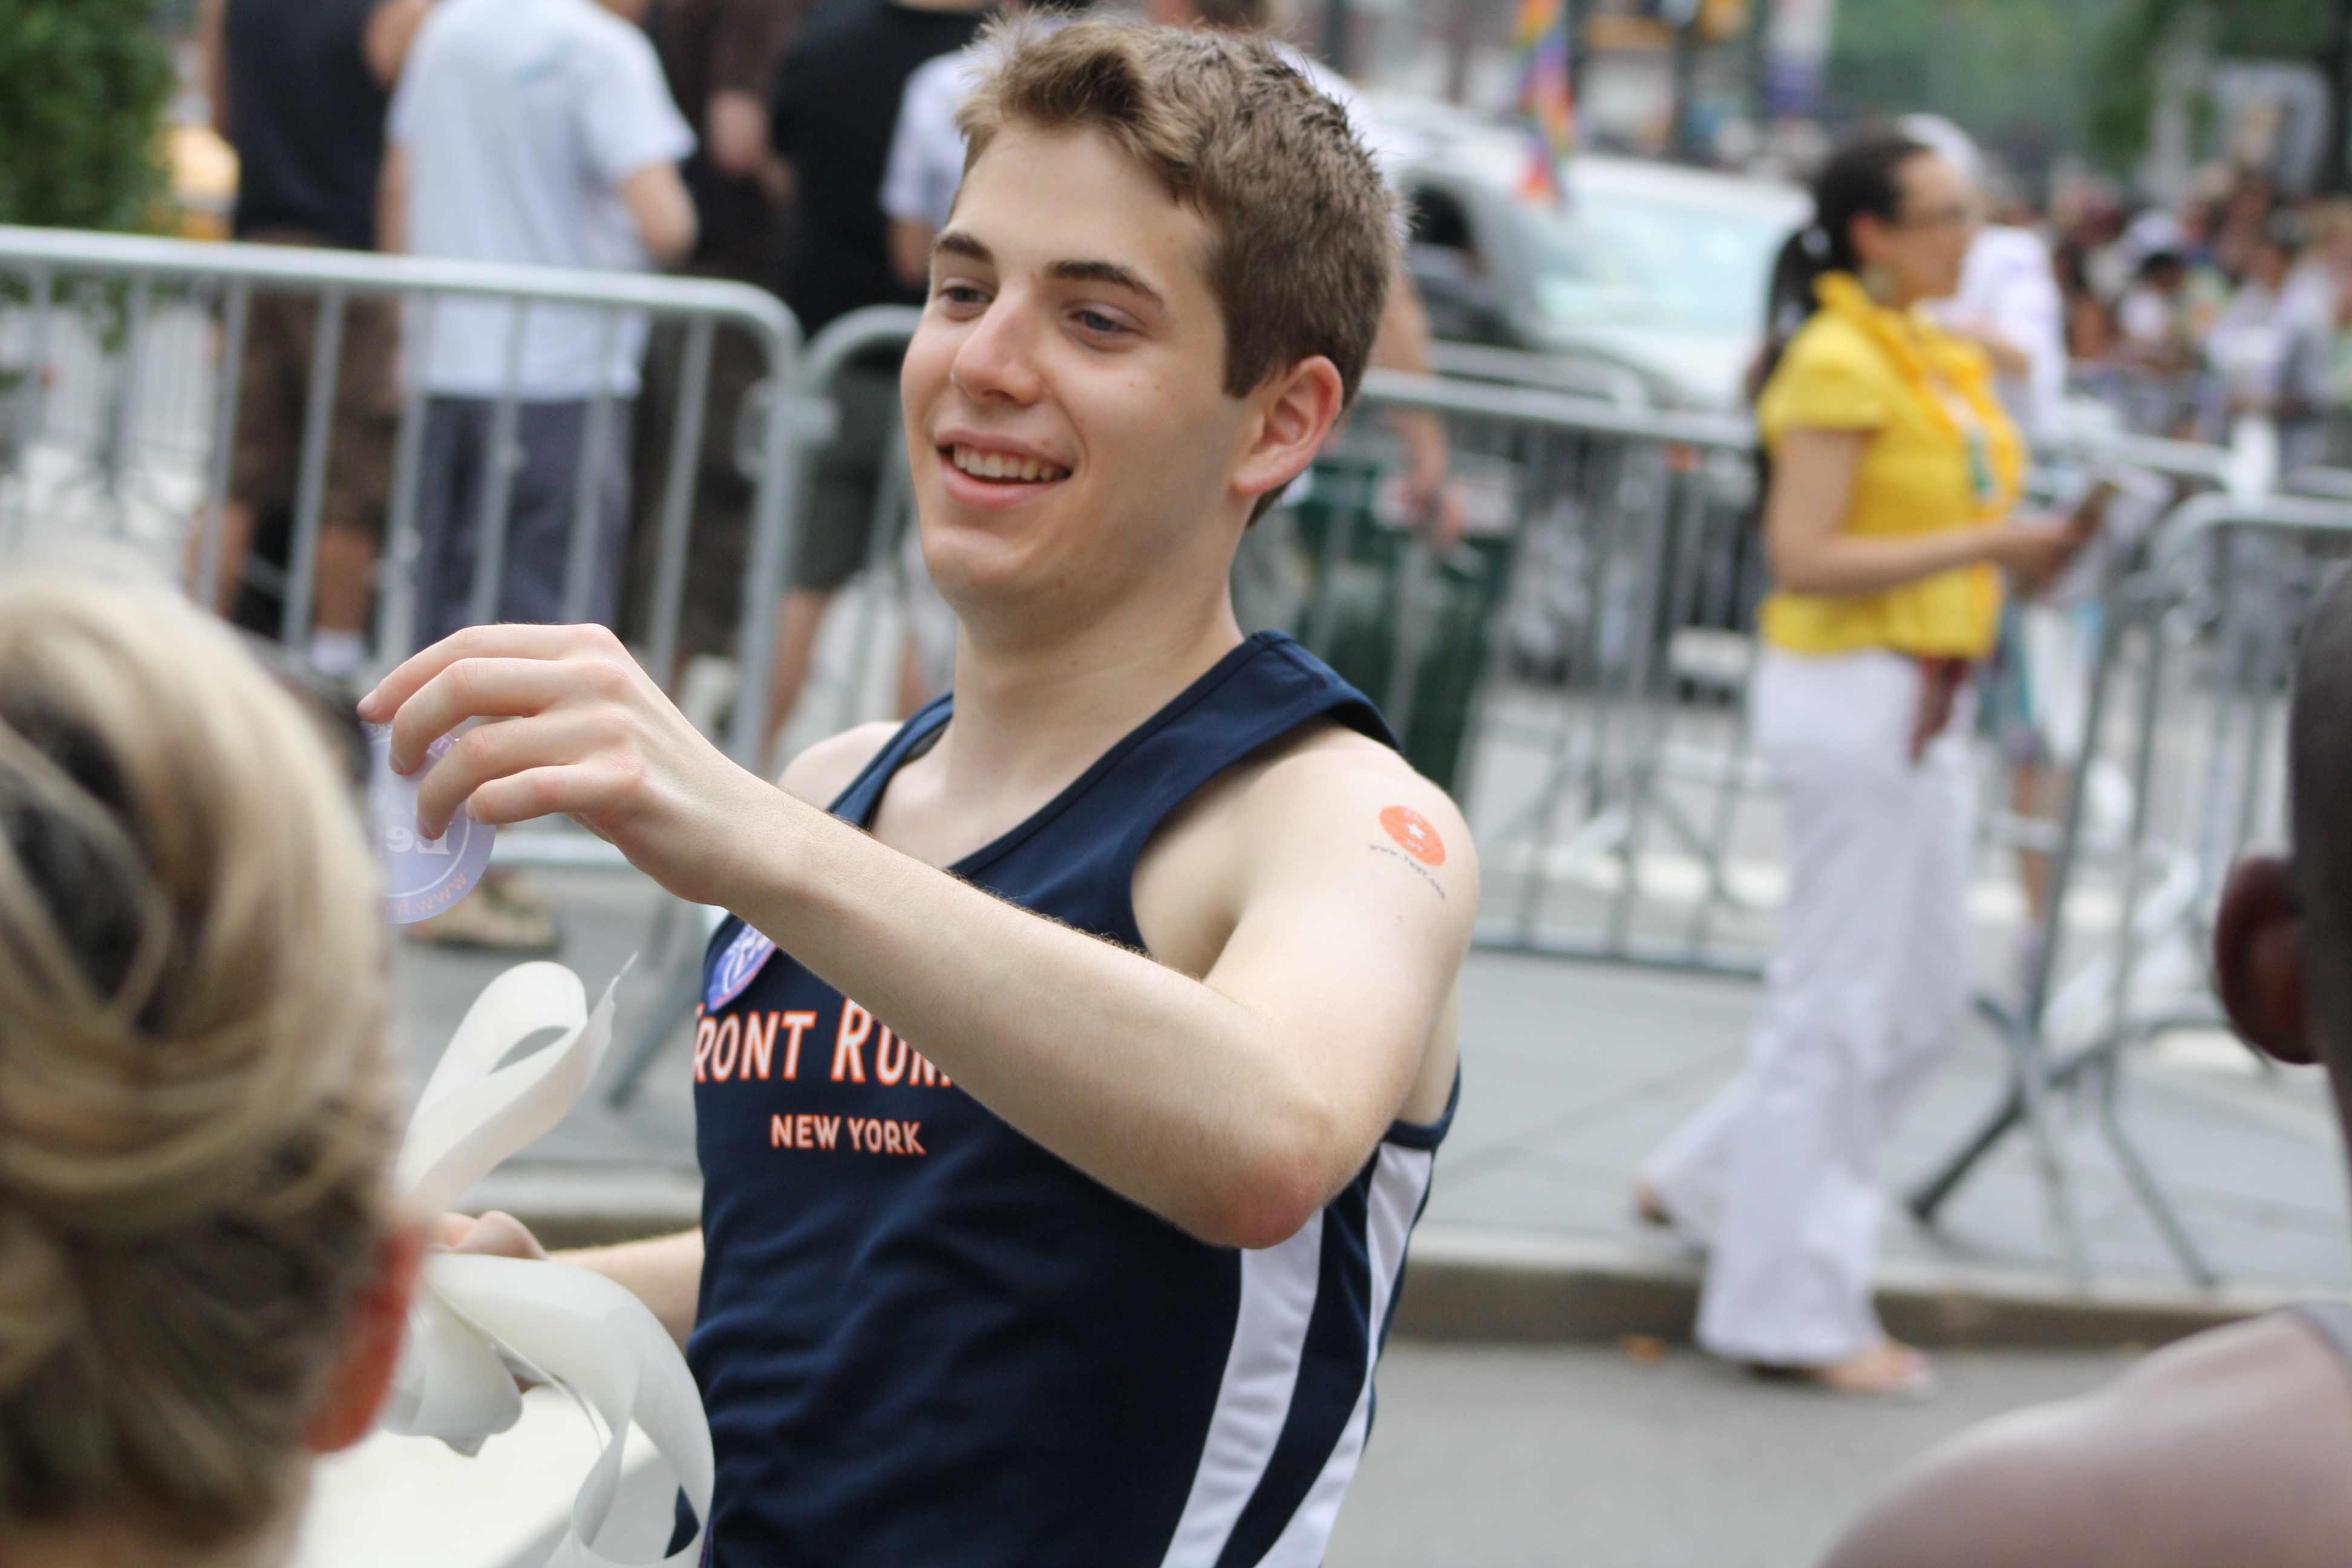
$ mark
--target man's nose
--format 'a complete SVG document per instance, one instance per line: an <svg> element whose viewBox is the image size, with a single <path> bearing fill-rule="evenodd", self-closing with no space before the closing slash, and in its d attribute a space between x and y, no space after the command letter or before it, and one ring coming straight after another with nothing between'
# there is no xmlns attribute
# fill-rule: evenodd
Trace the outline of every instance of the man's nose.
<svg viewBox="0 0 2352 1568"><path fill-rule="evenodd" d="M1035 363L1037 324L1034 311L1012 295L1000 295L974 323L957 350L950 377L959 390L975 400L1003 399L1024 405L1036 398L1039 382Z"/></svg>

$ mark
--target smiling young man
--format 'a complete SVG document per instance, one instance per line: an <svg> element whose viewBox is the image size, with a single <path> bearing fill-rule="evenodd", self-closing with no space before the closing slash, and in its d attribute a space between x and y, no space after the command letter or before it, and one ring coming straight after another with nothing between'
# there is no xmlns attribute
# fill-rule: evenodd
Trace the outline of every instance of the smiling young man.
<svg viewBox="0 0 2352 1568"><path fill-rule="evenodd" d="M735 911L714 937L694 1059L706 1224L688 1236L574 1256L635 1289L688 1343L718 1446L713 1561L721 1568L822 1562L961 1564L1318 1563L1369 1427L1371 1373L1456 1083L1458 978L1478 890L1468 832L1444 795L1402 763L1365 701L1286 637L1240 636L1225 584L1242 531L1328 434L1367 361L1396 260L1392 205L1340 110L1257 41L1088 23L1013 39L965 111L971 159L902 375L905 417L927 563L961 620L955 691L898 730L868 726L813 748L775 788L728 763L597 628L475 627L415 658L362 705L393 725L397 766L471 714L509 718L467 732L424 781L420 817L430 831L464 805L495 823L565 811L604 834L677 894ZM451 1226L461 1247L526 1251L530 1240L504 1218Z"/></svg>

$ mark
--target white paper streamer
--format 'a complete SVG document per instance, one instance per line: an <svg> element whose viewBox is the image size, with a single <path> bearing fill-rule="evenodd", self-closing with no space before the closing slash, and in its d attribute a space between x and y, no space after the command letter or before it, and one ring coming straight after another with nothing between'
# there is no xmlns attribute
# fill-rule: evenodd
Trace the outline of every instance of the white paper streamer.
<svg viewBox="0 0 2352 1568"><path fill-rule="evenodd" d="M592 1545L608 1521L622 1476L625 1438L633 1421L654 1444L707 1527L714 1471L709 1433L695 1384L673 1340L636 1296L605 1278L556 1263L437 1252L427 1258L399 1368L379 1425L394 1433L438 1437L467 1456L520 1418L515 1371L563 1387L610 1436L575 1500L569 1533L547 1568L653 1568L604 1557ZM396 1179L421 1213L440 1214L505 1158L558 1124L591 1082L611 1037L612 986L591 1014L578 976L555 963L530 963L507 971L477 998L427 1084L400 1154ZM503 1068L498 1064L524 1038L552 1026L566 1031L552 1044ZM695 1568L702 1546L699 1533L658 1568Z"/></svg>

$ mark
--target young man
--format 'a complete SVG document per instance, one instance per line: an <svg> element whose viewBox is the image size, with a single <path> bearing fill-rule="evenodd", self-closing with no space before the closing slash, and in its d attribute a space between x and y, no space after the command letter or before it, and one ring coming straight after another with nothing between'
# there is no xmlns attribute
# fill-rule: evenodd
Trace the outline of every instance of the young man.
<svg viewBox="0 0 2352 1568"><path fill-rule="evenodd" d="M879 203L887 218L890 263L904 280L925 279L932 241L946 221L963 171L966 150L956 110L986 68L984 57L968 51L928 62L907 81L891 141ZM1450 481L1451 450L1444 421L1429 410L1393 409L1387 420L1410 454L1406 494L1428 538L1442 552L1458 542L1465 521L1460 493ZM1276 39L1276 47L1314 86L1342 107L1393 189L1412 154L1412 142L1383 128L1348 79ZM1372 362L1385 368L1420 374L1431 371L1431 334L1423 301L1410 272L1398 268ZM1271 0L1147 0L1145 14L1155 25L1274 37L1276 8ZM1262 531L1244 552L1244 577L1249 580L1273 568L1264 558L1278 548ZM1055 21L1050 0L1046 4L1045 26Z"/></svg>
<svg viewBox="0 0 2352 1568"><path fill-rule="evenodd" d="M393 725L398 767L468 714L513 716L468 732L424 780L420 820L429 831L464 805L493 822L562 810L593 826L675 892L737 912L714 938L696 1063L705 1230L577 1257L636 1289L689 1344L718 1445L718 1568L823 1562L1030 1564L1317 1563L1370 1424L1370 1374L1455 1085L1458 977L1478 891L1475 858L1459 814L1396 755L1363 700L1284 637L1242 638L1226 596L1230 560L1250 516L1309 462L1367 362L1396 258L1389 198L1341 113L1259 41L1086 23L1014 44L966 110L974 152L901 384L926 559L961 622L955 691L899 730L857 729L805 752L775 789L722 760L596 628L476 627L410 661L362 705ZM454 1224L461 1246L528 1253L518 1226Z"/></svg>
<svg viewBox="0 0 2352 1568"><path fill-rule="evenodd" d="M2110 1387L2080 1399L2014 1413L1978 1426L1927 1456L1862 1519L1830 1558L1831 1568L2170 1568L2340 1564L2352 1560L2352 1306L2327 1300L2202 1333L2148 1357ZM2294 851L2291 862L2263 855L2241 861L2225 892L2216 932L2217 988L2242 1036L2284 1061L2326 1063L2342 1122L2352 1136L2352 579L2339 578L2315 616L2301 654L2290 726Z"/></svg>

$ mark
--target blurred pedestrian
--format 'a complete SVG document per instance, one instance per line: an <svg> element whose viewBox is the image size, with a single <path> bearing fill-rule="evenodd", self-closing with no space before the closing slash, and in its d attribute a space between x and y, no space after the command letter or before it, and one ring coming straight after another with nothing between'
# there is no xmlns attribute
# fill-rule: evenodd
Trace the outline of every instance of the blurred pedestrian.
<svg viewBox="0 0 2352 1568"><path fill-rule="evenodd" d="M639 26L646 0L439 0L418 39L391 110L385 205L400 216L399 247L426 257L635 271L687 256L697 236L696 216L677 166L696 142L671 100L654 50ZM625 528L627 432L646 326L641 314L444 297L415 329L407 370L428 395L417 485L416 640L431 642L477 620L561 621L568 563L583 463L593 460L586 525L593 534L588 620L614 620ZM474 897L408 930L415 939L518 952L551 951L560 936L551 914L509 874L494 873ZM474 605L478 539L499 505L505 508L505 548L491 603ZM498 451L499 399L515 396L514 451ZM585 451L598 402L611 405L607 449Z"/></svg>
<svg viewBox="0 0 2352 1568"><path fill-rule="evenodd" d="M1887 1339L1870 1305L1880 1198L1874 1165L1881 1134L1963 1018L1971 973L1963 900L1969 849L1968 669L1991 650L2001 602L2000 567L2044 577L2076 542L2070 532L2013 517L2024 454L1981 350L1941 330L1917 307L1956 289L1977 221L1974 194L1953 163L1917 142L1894 137L1853 143L1832 158L1816 185L1814 222L1787 243L1775 268L1769 320L1776 331L1800 321L1763 388L1757 416L1772 466L1763 525L1775 588L1762 611L1763 650L1751 689L1754 735L1789 793L1790 887L1763 1009L1744 1071L1646 1163L1635 1192L1644 1216L1685 1227L1710 1246L1697 1339L1716 1354L1853 1392L1920 1393L1932 1383L1925 1357Z"/></svg>
<svg viewBox="0 0 2352 1568"><path fill-rule="evenodd" d="M2146 1568L2270 1568L2344 1563L2352 1550L2352 1304L2326 1299L2199 1334L2146 1358L2108 1387L2067 1402L2009 1413L1948 1440L1901 1475L1830 1554L1830 1568L2070 1568L2110 1564ZM2352 1129L2352 583L2340 577L2317 610L2300 654L2289 734L2294 848L2291 859L2253 856L2235 868L2221 901L2215 940L2217 990L2240 1036L2283 1061L2326 1064L2339 1127Z"/></svg>
<svg viewBox="0 0 2352 1568"><path fill-rule="evenodd" d="M927 60L960 51L973 41L990 0L856 0L815 20L788 56L772 100L773 147L792 172L796 205L783 295L810 338L844 314L870 305L922 303L925 289L900 279L892 263L880 194L900 100L909 76ZM789 590L781 613L767 734L772 745L796 704L808 677L818 631L833 598L873 553L872 531L885 463L902 460L889 437L898 425L899 348L869 349L850 358L833 380L841 421L834 439L816 455Z"/></svg>
<svg viewBox="0 0 2352 1568"><path fill-rule="evenodd" d="M388 96L431 0L205 0L198 28L215 128L238 153L239 174L231 232L244 242L373 250ZM396 306L360 297L346 301L322 495L309 659L325 674L346 677L361 667L389 490L397 404L393 368L399 335ZM281 572L289 563L317 307L310 297L262 290L250 297L226 505L219 520L214 606L257 630L278 636L285 595L247 583L257 543ZM190 585L201 591L205 530L198 530L190 552Z"/></svg>
<svg viewBox="0 0 2352 1568"><path fill-rule="evenodd" d="M216 623L169 593L21 573L0 590L0 1050L7 1109L0 1139L0 1560L14 1568L209 1568L282 1563L290 1550L315 1459L367 1436L398 1357L424 1237L390 1191L393 1135L403 1100L391 1055L390 976L372 857L322 710L304 708ZM357 728L341 701L334 715L357 751Z"/></svg>
<svg viewBox="0 0 2352 1568"><path fill-rule="evenodd" d="M1929 310L1947 329L1982 346L1994 365L1996 391L2009 417L2031 444L2048 444L2063 435L2063 402L2067 369L2065 310L2050 247L2025 220L2031 215L2004 210L1979 225L1964 261L1958 286L1949 299L1934 302ZM1897 121L1899 133L1933 149L1951 162L1988 206L1992 197L1991 177L1973 140L1955 123L1940 116L1914 113Z"/></svg>
<svg viewBox="0 0 2352 1568"><path fill-rule="evenodd" d="M682 172L699 219L696 245L676 271L780 291L789 210L788 176L772 150L768 98L782 61L806 18L812 0L673 0L649 22L672 96L700 138ZM721 325L712 336L701 438L691 461L690 524L676 652L682 661L732 655L741 605L754 482L737 461L737 435L744 397L766 372L758 342L740 330ZM625 577L621 626L634 643L646 640L658 580L660 523L684 370L685 324L657 322L650 334L633 431L630 568ZM715 692L688 703L706 722L715 719ZM667 685L686 679L678 669L656 673Z"/></svg>
<svg viewBox="0 0 2352 1568"><path fill-rule="evenodd" d="M2332 281L2323 270L2300 267L2305 234L2298 215L2281 205L2245 239L2239 287L2212 326L2206 351L2220 381L2226 411L2231 420L2250 416L2275 425L2283 471L2321 461L2325 447L2324 415L2330 395L2336 313Z"/></svg>

